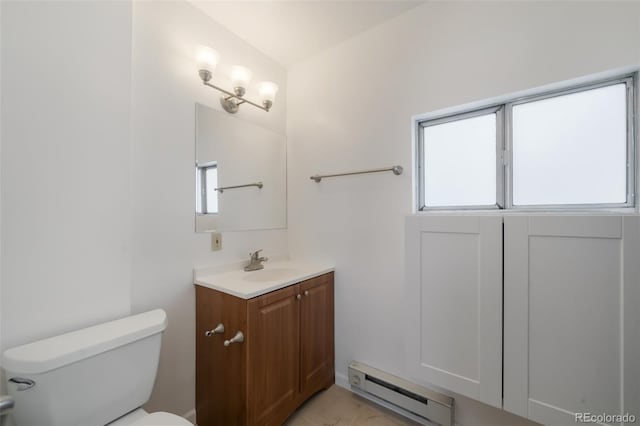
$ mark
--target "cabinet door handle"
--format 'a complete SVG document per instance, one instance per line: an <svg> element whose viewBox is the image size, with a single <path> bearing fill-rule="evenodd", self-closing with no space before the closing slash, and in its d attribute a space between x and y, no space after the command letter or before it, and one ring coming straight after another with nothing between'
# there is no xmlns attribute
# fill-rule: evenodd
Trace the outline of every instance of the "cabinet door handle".
<svg viewBox="0 0 640 426"><path fill-rule="evenodd" d="M206 337L209 337L215 334L223 334L225 329L223 324L221 323L219 323L214 329L206 331L205 334Z"/></svg>
<svg viewBox="0 0 640 426"><path fill-rule="evenodd" d="M305 290L304 293L305 296L309 296L309 291L307 290Z"/></svg>
<svg viewBox="0 0 640 426"><path fill-rule="evenodd" d="M300 295L302 294L297 294L296 297L297 300L300 300L302 296Z"/></svg>
<svg viewBox="0 0 640 426"><path fill-rule="evenodd" d="M244 342L244 336L242 332L241 331L237 331L237 332L233 338L224 341L224 346L227 347L231 344L234 343L240 343Z"/></svg>

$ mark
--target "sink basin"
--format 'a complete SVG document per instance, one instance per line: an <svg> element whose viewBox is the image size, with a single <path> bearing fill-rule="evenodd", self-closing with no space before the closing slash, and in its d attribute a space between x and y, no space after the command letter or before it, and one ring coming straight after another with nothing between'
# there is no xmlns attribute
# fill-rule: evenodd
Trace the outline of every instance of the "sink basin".
<svg viewBox="0 0 640 426"><path fill-rule="evenodd" d="M256 271L247 272L243 275L242 279L245 281L254 282L266 282L285 279L288 277L294 276L299 271L295 269L285 268L275 268L273 269L264 269Z"/></svg>
<svg viewBox="0 0 640 426"><path fill-rule="evenodd" d="M199 270L194 270L194 284L222 292L243 299L247 300L326 273L334 271L334 266L329 264L302 261L272 260L265 264L262 270L246 272L242 269L243 264L239 262L227 266L223 268L217 267L213 268L203 268Z"/></svg>

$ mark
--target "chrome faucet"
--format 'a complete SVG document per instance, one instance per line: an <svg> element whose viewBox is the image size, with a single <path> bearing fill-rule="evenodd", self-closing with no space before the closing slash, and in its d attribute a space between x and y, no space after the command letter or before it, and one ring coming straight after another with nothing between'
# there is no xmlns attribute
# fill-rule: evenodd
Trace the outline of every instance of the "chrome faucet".
<svg viewBox="0 0 640 426"><path fill-rule="evenodd" d="M263 250L261 249L254 252L255 253L250 253L250 263L243 269L246 271L254 271L259 270L264 268L263 262L267 261L269 259L266 257L259 257L259 253Z"/></svg>

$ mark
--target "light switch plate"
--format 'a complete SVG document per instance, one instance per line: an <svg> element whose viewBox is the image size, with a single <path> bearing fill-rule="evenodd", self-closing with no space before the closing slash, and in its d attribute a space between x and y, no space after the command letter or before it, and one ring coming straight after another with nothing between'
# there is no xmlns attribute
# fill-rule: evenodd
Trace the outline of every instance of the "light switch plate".
<svg viewBox="0 0 640 426"><path fill-rule="evenodd" d="M219 232L212 232L211 235L211 250L213 251L217 251L222 249L222 234Z"/></svg>

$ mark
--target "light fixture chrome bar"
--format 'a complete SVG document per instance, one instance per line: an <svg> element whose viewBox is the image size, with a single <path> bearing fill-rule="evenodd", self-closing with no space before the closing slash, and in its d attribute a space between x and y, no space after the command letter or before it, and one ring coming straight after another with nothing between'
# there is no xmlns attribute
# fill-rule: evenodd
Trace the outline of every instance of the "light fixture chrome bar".
<svg viewBox="0 0 640 426"><path fill-rule="evenodd" d="M395 175L399 175L403 173L403 167L398 165L397 166L393 166L389 168L383 168L366 170L360 171L340 173L324 175L314 175L309 178L317 183L318 183L324 178L363 174L383 172L392 171Z"/></svg>
<svg viewBox="0 0 640 426"><path fill-rule="evenodd" d="M263 186L263 182L257 182L253 183L233 186L221 187L215 188L215 190L223 194L224 190L241 188L248 187L252 187L254 186L259 188L260 190Z"/></svg>
<svg viewBox="0 0 640 426"><path fill-rule="evenodd" d="M212 84L207 81L203 81L203 84L207 86L217 90L227 95L229 97L225 100L236 99L240 101L237 105L239 105L242 103L246 103L250 104L267 112L269 112L269 108L265 106L257 104L241 96L235 94Z"/></svg>

